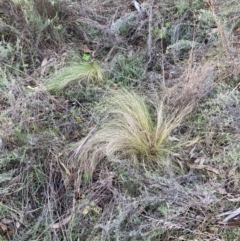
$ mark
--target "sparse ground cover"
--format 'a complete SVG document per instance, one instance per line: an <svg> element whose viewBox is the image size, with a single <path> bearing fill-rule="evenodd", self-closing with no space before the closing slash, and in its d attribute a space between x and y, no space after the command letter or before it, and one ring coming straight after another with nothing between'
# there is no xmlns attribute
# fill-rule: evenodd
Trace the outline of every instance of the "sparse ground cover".
<svg viewBox="0 0 240 241"><path fill-rule="evenodd" d="M0 198L0 240L33 241L119 240L124 241L156 240L189 241L201 240L212 241L239 240L240 212L240 112L239 105L240 99L239 86L240 8L237 0L225 1L206 0L122 1L18 0L1 0L0 5Z"/></svg>

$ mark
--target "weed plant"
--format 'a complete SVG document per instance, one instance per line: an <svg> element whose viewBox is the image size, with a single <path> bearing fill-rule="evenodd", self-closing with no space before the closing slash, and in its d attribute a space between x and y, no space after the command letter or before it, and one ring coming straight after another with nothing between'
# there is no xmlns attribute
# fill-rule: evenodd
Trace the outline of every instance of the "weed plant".
<svg viewBox="0 0 240 241"><path fill-rule="evenodd" d="M126 57L122 55L118 56L112 60L111 67L110 72L111 70L110 79L112 81L120 85L125 86L131 86L136 85L136 81L137 82L143 78L144 66L143 56L139 55L129 56L131 57Z"/></svg>

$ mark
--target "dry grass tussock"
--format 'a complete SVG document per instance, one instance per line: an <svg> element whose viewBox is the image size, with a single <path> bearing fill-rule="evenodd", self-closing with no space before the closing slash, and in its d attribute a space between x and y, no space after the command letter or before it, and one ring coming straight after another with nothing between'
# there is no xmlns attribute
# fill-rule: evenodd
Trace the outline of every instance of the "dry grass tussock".
<svg viewBox="0 0 240 241"><path fill-rule="evenodd" d="M80 167L80 171L92 173L99 161L106 157L111 160L116 157L122 159L128 159L131 164L143 166L148 169L149 168L163 167L166 162L166 154L171 153L175 147L188 144L187 142L174 142L170 136L172 131L177 128L185 116L192 110L192 106L188 106L176 115L174 113L170 115L164 111L164 107L163 102L157 104L153 114L143 97L133 92L125 90L121 90L115 93L109 99L110 106L107 112L106 122L102 123L99 130L95 132L92 136L85 139L77 144L74 157L78 160Z"/></svg>
<svg viewBox="0 0 240 241"><path fill-rule="evenodd" d="M81 62L83 63L76 64L76 63L66 67L60 71L61 72L57 74L52 78L46 82L45 86L48 91L59 91L63 89L68 85L74 82L79 82L79 84L84 82L85 81L87 83L91 82L102 83L104 80L104 71L101 67L97 62Z"/></svg>

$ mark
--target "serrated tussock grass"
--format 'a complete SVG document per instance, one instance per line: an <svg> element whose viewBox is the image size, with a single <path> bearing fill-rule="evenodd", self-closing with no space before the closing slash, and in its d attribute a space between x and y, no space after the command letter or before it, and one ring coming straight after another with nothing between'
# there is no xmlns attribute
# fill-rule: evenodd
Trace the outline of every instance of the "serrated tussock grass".
<svg viewBox="0 0 240 241"><path fill-rule="evenodd" d="M75 63L62 69L60 72L48 80L45 85L48 91L59 91L63 89L68 85L74 82L82 83L83 82L87 82L85 83L91 82L102 83L104 79L104 71L102 67L96 62L82 62L80 63Z"/></svg>
<svg viewBox="0 0 240 241"><path fill-rule="evenodd" d="M170 141L171 132L180 124L183 119L191 110L191 106L187 106L184 110L176 111L176 115L167 115L164 110L164 106L163 102L158 103L156 108L154 109L155 113L151 113L149 106L147 105L144 97L132 92L125 90L115 92L109 99L110 106L107 112L106 122L101 124L100 128L91 136L78 143L74 155L77 159L80 165L80 172L88 172L91 174L99 161L106 157L111 160L115 158L127 160L135 165L144 165L145 168L154 168L163 167L166 162L166 154L170 153L177 144Z"/></svg>

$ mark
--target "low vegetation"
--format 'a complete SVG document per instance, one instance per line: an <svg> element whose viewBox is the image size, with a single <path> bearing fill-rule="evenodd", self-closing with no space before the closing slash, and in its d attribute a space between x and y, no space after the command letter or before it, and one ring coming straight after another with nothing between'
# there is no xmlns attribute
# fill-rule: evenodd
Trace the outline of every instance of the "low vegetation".
<svg viewBox="0 0 240 241"><path fill-rule="evenodd" d="M0 4L0 221L0 240L27 241L31 240L42 241L76 241L80 240L97 241L184 240L188 241L213 240L239 240L240 167L239 160L240 115L238 106L240 100L239 85L240 71L238 62L240 31L238 18L240 10L238 1L199 1L178 0L154 1L132 1L2 0Z"/></svg>
<svg viewBox="0 0 240 241"><path fill-rule="evenodd" d="M173 130L178 127L186 115L190 112L192 108L191 106L187 106L178 113L170 115L165 113L163 101L159 101L153 110L154 113L150 113L150 109L145 102L144 97L125 90L121 90L119 91L114 91L108 101L110 106L107 109L106 117L98 130L90 137L88 136L78 144L74 155L76 158L78 163L84 166L83 172L89 172L92 174L98 162L104 158L111 159L127 159L131 164L140 165L147 169L151 168L154 169L159 168L160 173L164 168L167 159L166 154L170 154L174 148L188 143L186 141L181 143L178 139L170 136ZM177 144L172 140L177 140ZM154 115L156 119L152 119Z"/></svg>
<svg viewBox="0 0 240 241"><path fill-rule="evenodd" d="M79 84L83 84L88 85L90 81L91 82L95 82L99 84L101 84L104 80L104 76L103 69L95 62L90 63L88 62L84 62L80 63L75 63L70 66L66 67L62 70L61 70L59 74L55 74L52 78L51 77L45 85L46 89L51 92L52 91L58 91L58 92L63 89L68 85L74 82L78 82Z"/></svg>

